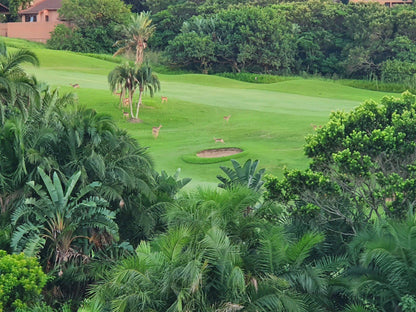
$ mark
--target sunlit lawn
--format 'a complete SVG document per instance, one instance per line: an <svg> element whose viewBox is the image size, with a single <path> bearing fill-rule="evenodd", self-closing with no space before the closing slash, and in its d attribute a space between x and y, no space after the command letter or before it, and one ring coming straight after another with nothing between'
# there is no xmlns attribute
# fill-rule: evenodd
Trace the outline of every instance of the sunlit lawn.
<svg viewBox="0 0 416 312"><path fill-rule="evenodd" d="M178 168L182 169L182 177L191 177L194 185L202 183L216 184L216 175L221 173L220 165L230 166L230 162L200 165L185 163L180 157L185 154L195 153L203 149L219 147L240 147L248 152L241 162L249 158L260 160L260 166L266 168L267 172L278 175L282 174L284 167L293 168L306 168L307 160L303 153L304 137L314 132L311 124L320 125L326 122L332 110L350 110L366 99L380 99L385 93L356 89L325 80L313 79L297 79L271 84L251 84L214 76L200 75L158 75L163 89L152 98L145 96L144 101L145 107L141 108L140 117L142 123L131 123L123 119L122 110L118 108L118 99L108 91L107 75L117 64L73 53L36 48L32 50L39 56L41 64L38 68L27 66L28 70L41 80L60 88L61 92L74 92L78 94L80 104L113 116L120 127L124 128L144 146L148 147L157 169L172 173ZM152 127L162 125L158 139L152 138ZM80 89L72 89L69 83L79 83ZM224 139L225 143L215 143L213 137ZM161 95L168 97L168 103L161 103ZM226 115L232 115L227 124L222 117Z"/></svg>

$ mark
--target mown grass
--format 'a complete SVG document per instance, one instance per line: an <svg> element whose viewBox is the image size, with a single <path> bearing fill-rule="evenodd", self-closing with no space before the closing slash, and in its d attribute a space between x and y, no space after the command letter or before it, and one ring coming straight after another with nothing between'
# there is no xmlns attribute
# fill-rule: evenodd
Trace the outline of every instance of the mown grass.
<svg viewBox="0 0 416 312"><path fill-rule="evenodd" d="M80 104L112 116L120 127L124 128L144 146L149 147L149 152L153 159L157 170L165 170L169 173L174 173L177 168L182 168L182 177L190 177L194 180L191 185L202 184L217 184L216 175L221 174L220 165L231 166L229 160L220 163L208 164L195 164L185 162L182 157L204 149L218 148L213 138L223 138L225 143L220 147L243 147L245 155L238 161L243 162L248 158L260 160L260 167L266 168L268 173L281 175L285 167L302 169L307 167L308 161L303 153L304 137L314 133L312 124L320 125L326 122L332 110L350 110L366 99L378 100L387 93L357 89L326 80L300 78L267 84L249 83L223 77L194 74L180 75L159 74L162 88L153 99L146 94L144 98L144 106L140 112L141 123L131 123L123 119L122 111L118 106L118 99L108 90L107 75L117 65L105 59L100 59L69 52L48 50L34 46L33 50L40 58L40 67L26 66L28 71L36 75L38 79L59 88L63 93L73 91L77 93ZM163 125L156 140L152 135L152 126ZM78 83L81 87L75 90L70 87L69 83ZM168 96L168 103L161 103L160 96ZM225 122L223 116L231 115L229 122Z"/></svg>

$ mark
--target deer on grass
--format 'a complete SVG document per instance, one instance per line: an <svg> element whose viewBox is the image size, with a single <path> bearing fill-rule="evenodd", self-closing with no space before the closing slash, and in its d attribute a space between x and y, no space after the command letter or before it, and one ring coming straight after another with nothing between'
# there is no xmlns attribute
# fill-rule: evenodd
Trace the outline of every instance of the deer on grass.
<svg viewBox="0 0 416 312"><path fill-rule="evenodd" d="M129 115L129 113L127 112L123 112L123 117L127 119L128 119Z"/></svg>
<svg viewBox="0 0 416 312"><path fill-rule="evenodd" d="M215 143L220 142L221 143L225 143L223 139L221 138L215 138L214 136Z"/></svg>
<svg viewBox="0 0 416 312"><path fill-rule="evenodd" d="M167 102L166 103L168 102L168 97L166 96L161 96L161 103Z"/></svg>
<svg viewBox="0 0 416 312"><path fill-rule="evenodd" d="M123 101L123 107L129 107L129 102L130 104L129 98L125 98Z"/></svg>
<svg viewBox="0 0 416 312"><path fill-rule="evenodd" d="M312 124L311 125L315 131L316 129L317 131L318 126L320 128L322 128L322 125L316 126L318 125Z"/></svg>
<svg viewBox="0 0 416 312"><path fill-rule="evenodd" d="M230 120L231 115L227 115L229 116L224 116L223 118L228 124L229 118Z"/></svg>
<svg viewBox="0 0 416 312"><path fill-rule="evenodd" d="M80 85L76 83L77 84L71 84L70 82L70 85L74 88L80 88Z"/></svg>
<svg viewBox="0 0 416 312"><path fill-rule="evenodd" d="M163 125L159 125L159 127L153 127L152 129L152 133L155 138L156 140L159 134L160 129L162 126Z"/></svg>

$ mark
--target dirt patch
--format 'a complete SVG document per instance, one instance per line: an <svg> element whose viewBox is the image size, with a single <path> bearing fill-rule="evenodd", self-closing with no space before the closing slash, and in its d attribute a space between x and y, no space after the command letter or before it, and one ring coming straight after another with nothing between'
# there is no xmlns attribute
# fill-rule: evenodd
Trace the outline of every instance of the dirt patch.
<svg viewBox="0 0 416 312"><path fill-rule="evenodd" d="M197 154L198 157L205 158L212 158L228 156L240 153L244 150L237 148L220 148L218 149L210 149L204 150L198 153Z"/></svg>
<svg viewBox="0 0 416 312"><path fill-rule="evenodd" d="M137 118L130 118L128 121L131 123L142 123L143 121L141 119Z"/></svg>

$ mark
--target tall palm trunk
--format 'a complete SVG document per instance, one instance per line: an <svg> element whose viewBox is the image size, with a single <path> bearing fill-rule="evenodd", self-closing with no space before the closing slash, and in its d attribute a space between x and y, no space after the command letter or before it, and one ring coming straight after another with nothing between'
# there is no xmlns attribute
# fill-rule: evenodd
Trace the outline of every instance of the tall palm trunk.
<svg viewBox="0 0 416 312"><path fill-rule="evenodd" d="M143 39L139 39L136 46L136 65L140 66L143 62L144 56L144 49L146 48L146 44Z"/></svg>
<svg viewBox="0 0 416 312"><path fill-rule="evenodd" d="M139 88L139 99L137 104L136 117L135 117L137 120L138 116L140 107L142 104L142 100L143 88Z"/></svg>
<svg viewBox="0 0 416 312"><path fill-rule="evenodd" d="M129 88L129 93L128 100L129 98L129 103L131 118L134 118L134 114L132 102L134 90L131 88Z"/></svg>

